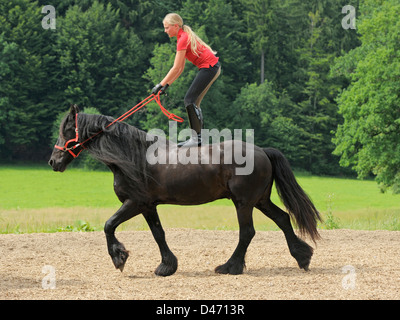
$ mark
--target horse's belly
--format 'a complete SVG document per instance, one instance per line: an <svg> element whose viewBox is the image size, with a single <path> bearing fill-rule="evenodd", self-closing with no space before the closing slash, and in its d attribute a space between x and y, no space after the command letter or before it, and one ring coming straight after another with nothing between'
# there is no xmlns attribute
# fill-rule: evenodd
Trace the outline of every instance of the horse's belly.
<svg viewBox="0 0 400 320"><path fill-rule="evenodd" d="M166 169L160 178L157 197L161 203L171 204L192 205L202 204L223 198L229 197L229 191L227 188L225 179L219 173L215 168L211 168L207 166L189 164L185 166L172 166Z"/></svg>

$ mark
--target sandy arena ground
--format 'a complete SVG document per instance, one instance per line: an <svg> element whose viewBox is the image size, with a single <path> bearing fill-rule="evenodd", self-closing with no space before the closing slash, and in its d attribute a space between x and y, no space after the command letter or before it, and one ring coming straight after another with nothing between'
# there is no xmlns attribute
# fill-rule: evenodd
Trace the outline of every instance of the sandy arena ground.
<svg viewBox="0 0 400 320"><path fill-rule="evenodd" d="M185 229L166 229L167 243L178 259L178 270L174 275L164 278L155 276L154 271L160 261L159 251L150 231L117 232L117 237L131 253L123 273L115 269L107 252L105 236L102 232L7 235L0 235L0 299L179 299L231 299L236 300L253 299L400 299L400 232L339 230L321 232L323 239L318 242L308 273L299 269L296 262L290 255L282 231L257 232L248 250L246 257L247 268L243 275L234 276L214 274L214 268L228 259L236 246L238 239L238 231L212 231Z"/></svg>

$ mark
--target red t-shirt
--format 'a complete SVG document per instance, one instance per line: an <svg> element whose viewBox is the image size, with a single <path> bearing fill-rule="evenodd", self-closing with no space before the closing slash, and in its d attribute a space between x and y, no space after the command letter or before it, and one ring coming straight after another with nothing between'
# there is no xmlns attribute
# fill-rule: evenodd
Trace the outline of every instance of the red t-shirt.
<svg viewBox="0 0 400 320"><path fill-rule="evenodd" d="M191 44L188 40L188 34L181 29L179 29L177 37L177 51L186 50L185 58L191 62L200 69L201 68L208 68L215 65L218 62L219 58L214 55L209 49L203 46L199 45L198 48L198 52L199 56L195 55L191 50Z"/></svg>

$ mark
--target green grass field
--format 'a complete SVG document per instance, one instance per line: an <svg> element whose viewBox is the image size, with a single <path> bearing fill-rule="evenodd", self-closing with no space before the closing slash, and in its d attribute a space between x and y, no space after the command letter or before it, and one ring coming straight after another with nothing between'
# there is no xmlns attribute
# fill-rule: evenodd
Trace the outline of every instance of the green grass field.
<svg viewBox="0 0 400 320"><path fill-rule="evenodd" d="M0 233L12 233L102 230L106 220L119 208L120 204L113 191L113 175L109 172L94 172L75 169L69 169L63 173L55 173L48 167L1 166L0 171ZM298 182L310 196L326 221L318 226L323 229L342 228L372 230L380 229L391 230L400 230L400 196L389 193L382 194L374 181L363 181L351 179L297 175ZM234 230L238 229L235 210L230 200L223 199L209 204L188 207L167 205L159 206L160 217L164 227L175 228L221 229ZM278 230L275 224L255 209L254 220L256 230ZM117 230L148 230L146 223L141 215L121 225ZM274 189L272 200L278 205L282 206Z"/></svg>

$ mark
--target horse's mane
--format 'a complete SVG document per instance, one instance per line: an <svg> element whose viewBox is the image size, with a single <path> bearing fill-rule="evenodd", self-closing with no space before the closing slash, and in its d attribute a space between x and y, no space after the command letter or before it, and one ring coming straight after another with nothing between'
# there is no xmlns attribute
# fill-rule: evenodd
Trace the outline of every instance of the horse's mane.
<svg viewBox="0 0 400 320"><path fill-rule="evenodd" d="M146 152L148 147L152 142L146 140L147 133L123 122L117 122L106 128L114 119L111 117L100 115L92 115L79 113L78 120L78 125L81 142L85 140L102 130L103 132L87 142L85 146L94 158L104 163L113 171L118 168L127 178L129 185L135 192L139 196L145 196L146 188L148 180L148 164L146 160Z"/></svg>

